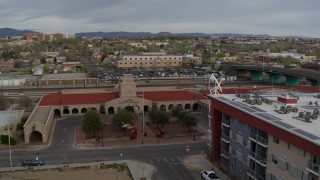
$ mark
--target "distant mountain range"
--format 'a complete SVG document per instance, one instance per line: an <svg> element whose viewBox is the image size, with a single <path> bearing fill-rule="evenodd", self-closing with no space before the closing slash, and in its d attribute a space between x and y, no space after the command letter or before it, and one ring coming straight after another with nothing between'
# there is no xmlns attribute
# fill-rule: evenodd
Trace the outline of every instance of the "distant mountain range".
<svg viewBox="0 0 320 180"><path fill-rule="evenodd" d="M214 33L210 34L206 33L179 33L161 32L157 33L143 32L82 32L80 33L76 33L76 37L141 37L160 36L180 36L199 37L211 36L216 37L270 37L269 35L265 34L260 35L246 34L242 34L222 33Z"/></svg>
<svg viewBox="0 0 320 180"><path fill-rule="evenodd" d="M0 37L4 37L8 36L12 37L13 36L22 36L26 33L34 32L36 31L26 30L20 30L9 28L0 28Z"/></svg>
<svg viewBox="0 0 320 180"><path fill-rule="evenodd" d="M85 32L75 33L76 37L107 37L111 38L124 37L140 37L161 36L179 36L200 37L231 37L261 37L259 38L267 37L271 37L270 35L266 34L245 34L223 33L210 33L212 34L206 33L179 33L161 32L157 33L143 32L124 32L118 31L120 32ZM9 28L0 28L0 37L13 36L22 36L26 33L34 32L36 31L28 30L20 30ZM307 37L299 36L280 36L288 38L290 37L297 38L305 38Z"/></svg>
<svg viewBox="0 0 320 180"><path fill-rule="evenodd" d="M120 32L85 32L75 33L76 37L114 37L112 38L121 37L140 37L161 36L183 36L202 37L206 36L223 37L269 37L271 36L265 34L261 35L246 34L242 34L222 33L215 33L211 34L205 33L179 33L161 32L157 33L143 32L124 32L118 31ZM0 37L13 36L22 36L26 33L34 32L36 31L28 30L20 30L9 28L0 28Z"/></svg>

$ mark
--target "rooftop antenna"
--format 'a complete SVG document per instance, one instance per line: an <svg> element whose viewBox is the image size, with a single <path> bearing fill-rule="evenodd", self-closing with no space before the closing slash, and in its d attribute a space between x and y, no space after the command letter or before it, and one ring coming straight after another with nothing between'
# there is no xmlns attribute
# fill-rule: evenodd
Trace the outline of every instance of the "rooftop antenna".
<svg viewBox="0 0 320 180"><path fill-rule="evenodd" d="M212 73L209 79L208 84L208 88L210 92L210 94L214 94L214 95L222 93L221 83L224 79L223 76L222 76L218 78L215 77L214 73Z"/></svg>

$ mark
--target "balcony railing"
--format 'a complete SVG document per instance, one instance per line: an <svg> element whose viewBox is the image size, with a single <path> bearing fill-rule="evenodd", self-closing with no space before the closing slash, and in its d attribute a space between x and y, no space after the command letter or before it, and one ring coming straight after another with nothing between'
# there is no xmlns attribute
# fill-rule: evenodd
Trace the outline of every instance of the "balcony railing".
<svg viewBox="0 0 320 180"><path fill-rule="evenodd" d="M315 165L312 161L308 161L307 171L308 169L308 171L313 173L314 174L318 176L320 175L320 165L316 164Z"/></svg>
<svg viewBox="0 0 320 180"><path fill-rule="evenodd" d="M266 146L268 145L268 140L260 136L257 136L257 142L258 142Z"/></svg>
<svg viewBox="0 0 320 180"><path fill-rule="evenodd" d="M256 180L265 180L266 179L266 175L264 174L260 174L260 175L253 170L249 168L247 171L247 173L250 177L255 179Z"/></svg>
<svg viewBox="0 0 320 180"><path fill-rule="evenodd" d="M256 140L257 136L258 135L252 132L250 134L250 138L254 140Z"/></svg>
<svg viewBox="0 0 320 180"><path fill-rule="evenodd" d="M261 156L257 154L252 151L249 151L249 157L256 160L259 164L265 167L267 164L267 159L266 158Z"/></svg>
<svg viewBox="0 0 320 180"><path fill-rule="evenodd" d="M225 157L225 158L229 159L229 152L224 150L221 151L221 156Z"/></svg>
<svg viewBox="0 0 320 180"><path fill-rule="evenodd" d="M248 167L247 173L250 177L254 179L255 177L255 171L249 168Z"/></svg>
<svg viewBox="0 0 320 180"><path fill-rule="evenodd" d="M268 140L252 132L251 131L249 138L252 140L256 141L261 145L267 147L268 145Z"/></svg>
<svg viewBox="0 0 320 180"><path fill-rule="evenodd" d="M223 125L227 127L230 127L230 120L224 119L223 118L222 123Z"/></svg>
<svg viewBox="0 0 320 180"><path fill-rule="evenodd" d="M230 143L230 137L226 135L222 134L222 140L227 143Z"/></svg>

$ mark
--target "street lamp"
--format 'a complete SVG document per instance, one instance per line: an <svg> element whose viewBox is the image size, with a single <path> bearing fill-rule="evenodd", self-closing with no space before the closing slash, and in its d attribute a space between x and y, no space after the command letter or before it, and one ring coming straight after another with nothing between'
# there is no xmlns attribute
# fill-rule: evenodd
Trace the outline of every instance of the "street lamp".
<svg viewBox="0 0 320 180"><path fill-rule="evenodd" d="M193 127L193 136L194 134L193 138L195 142L195 137L196 127Z"/></svg>
<svg viewBox="0 0 320 180"><path fill-rule="evenodd" d="M274 92L273 81L273 76L271 77L272 87L272 98L274 96Z"/></svg>
<svg viewBox="0 0 320 180"><path fill-rule="evenodd" d="M102 135L102 147L104 147L104 140L103 142L104 138L104 132L105 124L103 124Z"/></svg>
<svg viewBox="0 0 320 180"><path fill-rule="evenodd" d="M9 151L10 165L11 169L12 167L12 160L11 147L10 133L10 127L8 123L8 137Z"/></svg>

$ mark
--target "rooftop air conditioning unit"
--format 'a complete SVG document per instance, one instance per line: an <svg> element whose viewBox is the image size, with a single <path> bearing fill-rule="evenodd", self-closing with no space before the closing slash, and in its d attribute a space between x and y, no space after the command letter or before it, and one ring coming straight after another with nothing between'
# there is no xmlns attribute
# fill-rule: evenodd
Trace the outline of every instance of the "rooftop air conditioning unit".
<svg viewBox="0 0 320 180"><path fill-rule="evenodd" d="M318 118L318 114L312 114L312 117L311 118L315 120Z"/></svg>
<svg viewBox="0 0 320 180"><path fill-rule="evenodd" d="M273 103L273 101L272 100L268 100L268 104L272 105Z"/></svg>
<svg viewBox="0 0 320 180"><path fill-rule="evenodd" d="M301 118L305 117L304 116L304 112L299 112L299 113L298 117Z"/></svg>
<svg viewBox="0 0 320 180"><path fill-rule="evenodd" d="M293 107L292 110L292 112L296 113L297 111L298 113L298 108L297 107Z"/></svg>
<svg viewBox="0 0 320 180"><path fill-rule="evenodd" d="M254 105L256 104L256 99L251 100L251 103L249 104Z"/></svg>
<svg viewBox="0 0 320 180"><path fill-rule="evenodd" d="M258 105L261 105L262 104L262 100L258 99L257 102Z"/></svg>
<svg viewBox="0 0 320 180"><path fill-rule="evenodd" d="M305 118L306 121L310 121L311 115L306 115Z"/></svg>
<svg viewBox="0 0 320 180"><path fill-rule="evenodd" d="M313 112L313 114L319 114L319 109L314 109Z"/></svg>

